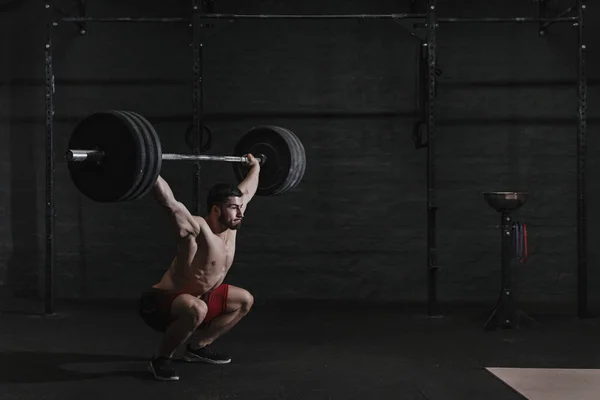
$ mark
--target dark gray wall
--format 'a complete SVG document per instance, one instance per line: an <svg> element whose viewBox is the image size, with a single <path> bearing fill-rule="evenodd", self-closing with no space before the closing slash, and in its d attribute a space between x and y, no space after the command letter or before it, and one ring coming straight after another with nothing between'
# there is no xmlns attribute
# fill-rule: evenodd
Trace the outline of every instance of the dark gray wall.
<svg viewBox="0 0 600 400"><path fill-rule="evenodd" d="M426 300L426 152L414 148L411 129L415 120L415 64L419 42L394 21L240 21L219 27L204 45L205 100L208 123L214 132L213 154L227 154L243 132L258 124L278 124L293 130L306 146L308 165L302 185L283 197L257 198L250 205L229 282L250 289L258 300L283 298L344 299L421 302ZM521 295L526 301L555 304L575 311L576 277L576 29L569 25L555 25L541 38L535 25L441 25L438 38L440 76L438 96L437 164L440 207L438 215L439 300L493 303L499 290L498 214L485 204L480 192L491 190L528 190L531 200L514 217L529 224L531 260L516 271ZM166 152L188 152L183 135L192 115L190 30L186 25L90 24L86 36L80 36L73 24L64 24L54 31L56 90L56 290L61 298L87 299L134 298L160 277L174 253L175 242L165 216L150 196L134 203L96 204L80 196L71 183L63 157L69 135L77 120L96 110L111 108L139 111L155 124ZM43 293L44 241L44 169L43 6L27 1L18 10L1 14L0 159L0 288L11 297L35 297ZM598 176L600 165L596 162L598 118L597 28L588 28L589 66L589 120L590 289L600 283L597 267ZM355 2L317 2L285 7L272 0L251 5L235 1L217 2L218 12L285 13L407 12L408 4ZM477 16L535 15L535 5L517 0L489 2L439 2L443 15ZM140 8L132 2L105 2L89 6L88 15L182 15L188 2L179 1L168 10L162 1ZM192 207L192 166L165 162L162 173L180 200ZM202 169L202 199L209 185L234 178L229 165L206 163ZM599 12L589 6L589 27ZM552 7L565 8L570 4L553 2ZM600 300L591 289L591 302Z"/></svg>

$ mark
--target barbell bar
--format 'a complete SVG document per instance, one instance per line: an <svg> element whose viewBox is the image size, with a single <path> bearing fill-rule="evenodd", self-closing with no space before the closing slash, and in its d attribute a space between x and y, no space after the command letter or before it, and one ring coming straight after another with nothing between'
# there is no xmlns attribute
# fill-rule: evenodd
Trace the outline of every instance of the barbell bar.
<svg viewBox="0 0 600 400"><path fill-rule="evenodd" d="M65 155L70 175L75 187L85 196L95 201L104 202L131 201L145 196L154 186L162 167L162 161L223 161L232 163L235 178L240 182L245 178L248 172L248 154L254 155L261 164L257 195L280 195L298 186L304 175L306 164L305 150L299 138L291 131L282 127L266 125L254 127L244 134L237 142L232 156L202 155L162 154L162 146L156 131L150 122L140 114L131 111L107 110L92 113L80 121L72 132Z"/></svg>
<svg viewBox="0 0 600 400"><path fill-rule="evenodd" d="M162 160L179 161L215 161L224 162L249 163L249 158L244 156L226 156L204 155L186 155L180 154L168 153L166 154L162 154ZM68 162L101 161L104 156L104 151L98 150L87 150L69 149L66 153L66 158ZM264 164L266 161L266 156L261 154L255 157L259 163Z"/></svg>

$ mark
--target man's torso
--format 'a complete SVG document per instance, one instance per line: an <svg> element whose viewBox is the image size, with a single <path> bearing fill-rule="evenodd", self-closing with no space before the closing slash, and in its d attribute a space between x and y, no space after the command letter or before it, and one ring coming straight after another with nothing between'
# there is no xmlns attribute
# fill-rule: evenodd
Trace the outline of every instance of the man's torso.
<svg viewBox="0 0 600 400"><path fill-rule="evenodd" d="M196 238L190 237L181 240L190 242L182 242L178 244L179 249L169 268L155 288L172 291L189 293L196 296L200 296L218 286L222 283L234 260L236 240L236 231L229 230L223 237L212 234L200 235Z"/></svg>

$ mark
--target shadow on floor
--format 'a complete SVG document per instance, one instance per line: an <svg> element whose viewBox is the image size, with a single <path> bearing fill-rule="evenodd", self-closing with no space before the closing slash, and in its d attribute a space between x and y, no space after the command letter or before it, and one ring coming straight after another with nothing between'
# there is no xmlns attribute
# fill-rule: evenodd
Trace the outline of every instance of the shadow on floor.
<svg viewBox="0 0 600 400"><path fill-rule="evenodd" d="M112 377L128 377L145 380L152 379L146 368L147 358L130 357L115 355L106 355L92 354L14 351L0 352L0 382L9 383L32 383L70 381L74 381Z"/></svg>

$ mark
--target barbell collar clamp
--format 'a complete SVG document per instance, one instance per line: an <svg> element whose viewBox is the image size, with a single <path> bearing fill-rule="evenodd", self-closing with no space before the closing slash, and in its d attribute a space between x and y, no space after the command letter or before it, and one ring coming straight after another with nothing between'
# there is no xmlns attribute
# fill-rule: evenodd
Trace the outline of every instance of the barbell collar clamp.
<svg viewBox="0 0 600 400"><path fill-rule="evenodd" d="M162 160L173 161L220 161L225 162L248 163L248 158L241 156L226 156L204 155L188 155L168 153L162 153ZM66 152L66 159L71 162L101 161L105 155L103 151L99 150L92 150L70 149ZM261 165L266 162L266 155L261 154L254 158L256 158Z"/></svg>
<svg viewBox="0 0 600 400"><path fill-rule="evenodd" d="M100 150L68 150L66 153L66 157L67 161L72 162L95 161L101 161L104 157L104 152Z"/></svg>

